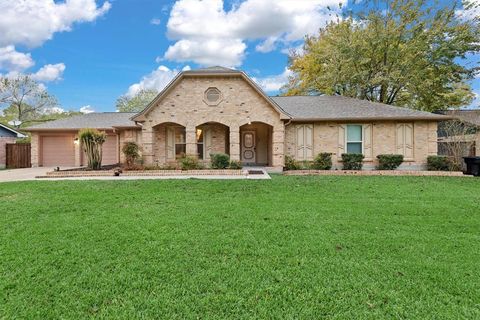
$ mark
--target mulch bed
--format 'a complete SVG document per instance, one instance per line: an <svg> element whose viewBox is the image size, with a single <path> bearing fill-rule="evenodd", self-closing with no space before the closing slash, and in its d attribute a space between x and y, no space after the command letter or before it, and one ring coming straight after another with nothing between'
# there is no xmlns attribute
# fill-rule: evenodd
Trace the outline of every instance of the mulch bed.
<svg viewBox="0 0 480 320"><path fill-rule="evenodd" d="M134 170L124 171L119 174L119 176L203 176L207 175L212 176L236 176L245 175L244 171L240 169L236 170L228 169L222 170L218 169L212 170L206 169L204 170ZM38 176L35 178L59 178L82 177L94 177L115 176L115 170L76 170L72 169L70 170L54 171L48 172L43 176Z"/></svg>

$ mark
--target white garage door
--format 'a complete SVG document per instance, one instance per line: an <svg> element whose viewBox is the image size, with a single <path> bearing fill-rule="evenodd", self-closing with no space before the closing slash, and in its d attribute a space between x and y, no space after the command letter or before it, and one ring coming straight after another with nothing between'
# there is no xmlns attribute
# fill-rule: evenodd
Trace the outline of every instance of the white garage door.
<svg viewBox="0 0 480 320"><path fill-rule="evenodd" d="M75 166L75 157L74 136L67 136L46 136L42 137L42 166Z"/></svg>

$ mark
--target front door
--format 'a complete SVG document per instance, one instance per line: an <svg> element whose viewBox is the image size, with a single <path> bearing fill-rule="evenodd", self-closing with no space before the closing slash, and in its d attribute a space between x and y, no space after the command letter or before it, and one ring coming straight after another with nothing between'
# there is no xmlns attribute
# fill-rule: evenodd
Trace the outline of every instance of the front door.
<svg viewBox="0 0 480 320"><path fill-rule="evenodd" d="M255 131L242 131L241 140L241 159L244 164L254 164L256 161L256 138Z"/></svg>

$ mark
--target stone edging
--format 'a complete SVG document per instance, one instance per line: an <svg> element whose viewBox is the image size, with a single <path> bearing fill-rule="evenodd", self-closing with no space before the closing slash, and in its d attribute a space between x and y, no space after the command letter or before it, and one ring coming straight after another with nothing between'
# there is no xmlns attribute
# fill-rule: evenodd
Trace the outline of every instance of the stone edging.
<svg viewBox="0 0 480 320"><path fill-rule="evenodd" d="M352 171L346 170L292 170L290 171L286 171L282 174L287 175L295 176L316 175L321 175L325 176L332 175L338 176L345 175L370 176L442 176L465 177L471 177L458 171L453 172L445 171L426 171L404 170L364 170L360 171L350 170Z"/></svg>
<svg viewBox="0 0 480 320"><path fill-rule="evenodd" d="M236 170L227 169L223 170L210 170L206 169L206 170L154 170L136 171L138 170L124 171L119 176L207 176L205 175L214 176L236 176L247 175L247 173L240 169ZM115 170L105 170L103 171L54 171L48 172L43 176L38 176L35 178L59 178L82 177L106 177L115 176Z"/></svg>

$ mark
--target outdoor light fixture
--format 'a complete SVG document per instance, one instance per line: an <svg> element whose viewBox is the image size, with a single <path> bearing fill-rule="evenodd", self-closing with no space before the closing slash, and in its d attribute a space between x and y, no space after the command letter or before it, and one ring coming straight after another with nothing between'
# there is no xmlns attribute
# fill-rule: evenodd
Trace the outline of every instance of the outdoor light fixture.
<svg viewBox="0 0 480 320"><path fill-rule="evenodd" d="M77 138L74 139L74 144L77 145L79 144L79 139Z"/></svg>

